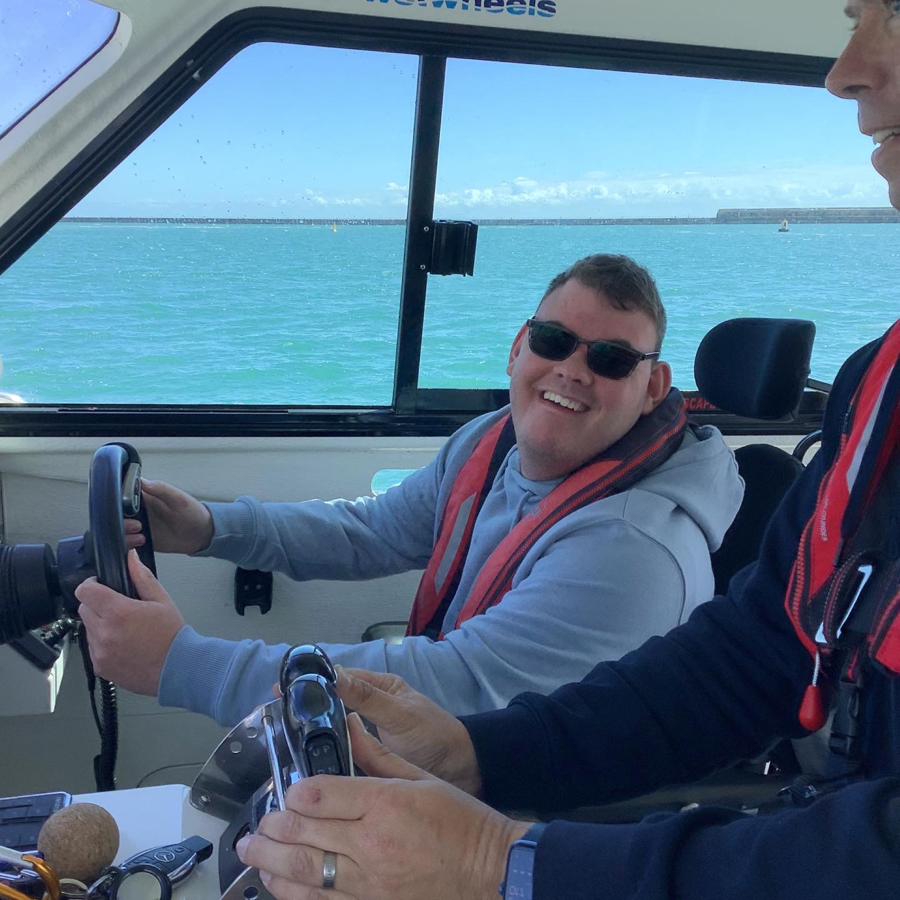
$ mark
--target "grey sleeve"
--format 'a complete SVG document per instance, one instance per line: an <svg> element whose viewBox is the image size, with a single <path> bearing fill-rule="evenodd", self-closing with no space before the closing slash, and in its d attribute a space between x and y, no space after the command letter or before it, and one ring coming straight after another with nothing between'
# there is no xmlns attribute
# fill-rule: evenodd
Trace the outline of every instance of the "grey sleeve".
<svg viewBox="0 0 900 900"><path fill-rule="evenodd" d="M684 584L678 564L664 547L621 519L572 532L555 543L497 606L467 622L437 643L422 637L407 638L398 646L378 641L361 644L320 644L336 664L395 673L457 716L504 707L516 695L528 690L546 695L563 684L581 680L598 662L621 657L655 634L664 634L679 623L684 600ZM177 637L164 667L159 696L160 703L188 708L214 717L221 724L232 725L269 697L287 644L269 647L260 641L231 641L202 637L186 627ZM199 676L197 659L204 660Z"/></svg>
<svg viewBox="0 0 900 900"><path fill-rule="evenodd" d="M666 633L679 624L685 597L684 581L676 561L664 547L621 519L582 529L556 542L497 606L468 621L436 644L423 637L406 638L401 645L387 645L380 641L357 645L321 645L341 665L395 673L457 716L504 707L514 696L527 690L546 695L563 684L581 680L598 662L619 658L654 635Z"/></svg>
<svg viewBox="0 0 900 900"><path fill-rule="evenodd" d="M245 568L281 572L298 581L317 579L358 580L379 577L426 567L432 552L443 489L447 489L485 431L506 413L505 409L471 421L449 437L431 463L411 474L398 485L375 497L362 497L356 500L313 500L291 503L262 503L250 497L242 497L233 503L207 503L214 520L215 535L209 548L196 555L222 558Z"/></svg>
<svg viewBox="0 0 900 900"><path fill-rule="evenodd" d="M198 555L224 559L245 568L281 572L298 581L317 579L359 580L384 576L427 566L432 550L439 485L437 459L382 495L349 500L262 503L250 497L242 497L233 503L208 503L215 525L215 536L209 548Z"/></svg>

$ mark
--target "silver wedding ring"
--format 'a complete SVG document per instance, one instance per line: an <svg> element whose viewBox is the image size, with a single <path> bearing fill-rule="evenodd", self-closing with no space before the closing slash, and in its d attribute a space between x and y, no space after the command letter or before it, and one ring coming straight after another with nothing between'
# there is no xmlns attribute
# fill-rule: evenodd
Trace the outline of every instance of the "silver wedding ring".
<svg viewBox="0 0 900 900"><path fill-rule="evenodd" d="M332 852L326 851L324 854L322 876L322 888L327 890L335 887L337 855Z"/></svg>

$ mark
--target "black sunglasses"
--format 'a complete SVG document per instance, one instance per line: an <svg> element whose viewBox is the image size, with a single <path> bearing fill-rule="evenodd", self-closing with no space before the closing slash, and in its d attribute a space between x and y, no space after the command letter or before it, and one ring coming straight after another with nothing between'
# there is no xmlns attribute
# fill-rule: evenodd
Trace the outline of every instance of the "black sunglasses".
<svg viewBox="0 0 900 900"><path fill-rule="evenodd" d="M553 323L532 319L526 321L529 331L529 348L537 355L548 360L561 361L572 355L580 344L587 345L586 361L589 368L597 375L613 380L621 380L632 374L640 362L649 359L657 359L660 355L658 351L645 353L614 343L600 340L592 341L582 339L564 327Z"/></svg>

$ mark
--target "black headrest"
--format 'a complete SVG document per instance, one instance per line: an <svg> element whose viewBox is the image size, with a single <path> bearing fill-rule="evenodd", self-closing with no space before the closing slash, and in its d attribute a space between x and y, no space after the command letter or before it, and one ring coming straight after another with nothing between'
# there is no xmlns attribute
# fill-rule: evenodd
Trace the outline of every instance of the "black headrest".
<svg viewBox="0 0 900 900"><path fill-rule="evenodd" d="M739 318L726 321L714 327L702 340L696 354L694 366L695 381L703 397L722 410L741 416L765 419L778 419L796 415L810 371L810 359L816 329L812 320L757 318Z"/></svg>

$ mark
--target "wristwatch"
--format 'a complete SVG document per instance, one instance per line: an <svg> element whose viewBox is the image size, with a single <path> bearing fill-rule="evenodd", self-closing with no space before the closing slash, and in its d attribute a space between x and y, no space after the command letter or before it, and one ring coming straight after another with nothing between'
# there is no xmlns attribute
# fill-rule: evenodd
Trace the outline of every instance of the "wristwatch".
<svg viewBox="0 0 900 900"><path fill-rule="evenodd" d="M546 823L534 823L520 839L514 842L510 848L508 856L505 879L500 886L499 892L503 900L532 900L533 894L533 871L536 848L542 832L546 827Z"/></svg>

